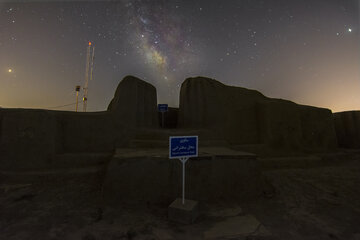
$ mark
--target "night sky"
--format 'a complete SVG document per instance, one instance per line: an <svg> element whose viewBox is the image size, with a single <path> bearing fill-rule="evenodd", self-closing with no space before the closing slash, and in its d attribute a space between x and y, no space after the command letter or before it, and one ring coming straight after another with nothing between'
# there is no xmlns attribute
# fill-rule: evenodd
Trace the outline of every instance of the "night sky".
<svg viewBox="0 0 360 240"><path fill-rule="evenodd" d="M106 109L120 80L127 75L134 75L152 84L157 88L158 102L177 107L181 83L188 77L203 76L214 78L226 84L254 89L269 97L282 98L302 104L330 108L333 112L360 109L360 70L359 1L355 0L218 0L181 1L165 0L124 0L115 2L108 1L86 2L82 1L0 2L0 106L8 108L42 108L64 110L74 110L74 105L55 107L75 103L75 85L84 86L86 51L89 40L95 45L94 79L89 84L88 111L101 111Z"/></svg>

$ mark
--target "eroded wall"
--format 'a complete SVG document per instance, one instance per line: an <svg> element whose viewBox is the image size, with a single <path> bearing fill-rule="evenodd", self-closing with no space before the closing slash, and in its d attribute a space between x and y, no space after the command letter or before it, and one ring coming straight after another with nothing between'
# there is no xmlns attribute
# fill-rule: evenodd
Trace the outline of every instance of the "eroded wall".
<svg viewBox="0 0 360 240"><path fill-rule="evenodd" d="M360 148L360 111L345 111L347 112L342 112L334 113L335 125L337 137L339 144L340 147L349 148Z"/></svg>
<svg viewBox="0 0 360 240"><path fill-rule="evenodd" d="M54 111L30 109L0 109L0 117L1 128L0 140L0 160L1 168L9 169L14 168L18 169L22 168L26 169L31 168L46 168L48 163L51 163L55 155L64 153L101 152L113 152L116 139L123 135L121 129L114 127L113 120L108 112L93 113L81 113Z"/></svg>
<svg viewBox="0 0 360 240"><path fill-rule="evenodd" d="M113 152L116 147L121 147L127 145L131 138L135 135L135 131L139 128L158 128L158 121L156 97L156 89L150 84L141 80L131 76L127 76L120 82L108 111L91 113L58 111L30 109L0 109L0 168L4 169L19 168L29 169L34 168L45 168L51 165L55 155L67 153L108 153Z"/></svg>
<svg viewBox="0 0 360 240"><path fill-rule="evenodd" d="M187 79L182 85L180 95L179 124L184 128L195 128L201 126L208 128L220 133L218 136L223 138L233 145L250 144L266 144L271 147L276 148L287 148L299 150L322 151L337 148L337 140L331 110L300 105L287 100L267 98L259 92L239 87L227 86L215 80L201 77Z"/></svg>
<svg viewBox="0 0 360 240"><path fill-rule="evenodd" d="M1 118L0 153L0 163L2 168L27 168L49 161L54 153L60 148L58 140L56 116L53 112L42 110L14 109L1 109Z"/></svg>

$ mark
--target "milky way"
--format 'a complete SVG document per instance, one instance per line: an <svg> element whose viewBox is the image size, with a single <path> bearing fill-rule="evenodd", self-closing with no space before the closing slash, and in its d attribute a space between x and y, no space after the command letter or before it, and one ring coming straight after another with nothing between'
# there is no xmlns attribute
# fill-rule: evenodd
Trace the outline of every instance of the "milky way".
<svg viewBox="0 0 360 240"><path fill-rule="evenodd" d="M197 57L195 51L192 49L190 40L187 33L189 29L185 19L171 12L172 8L176 10L178 6L173 4L169 5L168 1L130 1L125 3L129 10L129 32L132 32L131 39L131 43L138 49L138 53L143 57L145 64L151 68L152 76L156 80L162 95L173 96L177 91L179 87L179 83L176 79L176 71L184 71L187 66L196 64ZM137 30L131 31L132 28Z"/></svg>
<svg viewBox="0 0 360 240"><path fill-rule="evenodd" d="M96 46L94 76L93 80L89 82L88 109L94 111L105 110L120 80L127 75L134 75L156 86L159 103L167 103L171 106L178 106L180 85L187 78L201 75L216 79L226 84L260 90L265 96L288 99L299 103L329 108L335 111L360 109L359 0L329 0L325 1L303 0L248 0L242 1L230 0L224 1L200 0L196 1L164 0L122 0L118 1L48 1L11 1L0 4L0 107L43 108L65 110L74 110L75 86L84 84L86 49L89 40Z"/></svg>

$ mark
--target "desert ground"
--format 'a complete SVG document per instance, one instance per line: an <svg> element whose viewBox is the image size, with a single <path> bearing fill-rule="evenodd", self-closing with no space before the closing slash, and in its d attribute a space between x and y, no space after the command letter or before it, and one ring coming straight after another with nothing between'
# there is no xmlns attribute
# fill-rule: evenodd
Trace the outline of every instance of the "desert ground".
<svg viewBox="0 0 360 240"><path fill-rule="evenodd" d="M360 151L341 150L330 154L314 154L310 156L284 157L258 157L262 172L272 187L255 199L241 203L231 200L210 204L199 201L200 215L195 223L186 225L168 221L167 217L168 205L136 204L122 204L110 207L102 204L102 180L104 176L104 167L84 167L63 171L57 170L37 172L2 172L0 176L1 180L0 199L0 239L9 240L44 239L94 240L137 239L249 239L277 239L281 240L294 239L324 240L329 239L360 240Z"/></svg>

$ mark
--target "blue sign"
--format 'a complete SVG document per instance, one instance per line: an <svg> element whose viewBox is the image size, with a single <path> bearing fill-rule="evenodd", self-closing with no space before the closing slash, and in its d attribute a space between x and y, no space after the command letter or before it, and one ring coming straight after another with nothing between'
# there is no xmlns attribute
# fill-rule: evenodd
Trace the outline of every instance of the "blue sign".
<svg viewBox="0 0 360 240"><path fill-rule="evenodd" d="M198 136L175 136L169 138L169 157L170 159L174 158L191 157L197 157L198 155Z"/></svg>
<svg viewBox="0 0 360 240"><path fill-rule="evenodd" d="M158 104L158 111L161 112L167 112L168 110L168 104Z"/></svg>

